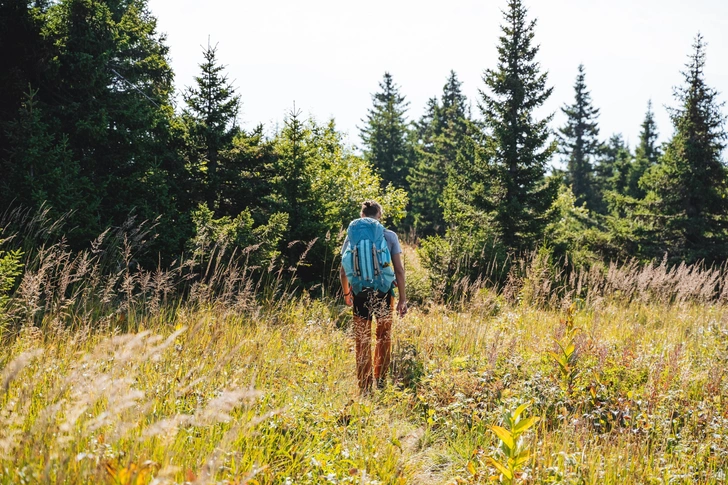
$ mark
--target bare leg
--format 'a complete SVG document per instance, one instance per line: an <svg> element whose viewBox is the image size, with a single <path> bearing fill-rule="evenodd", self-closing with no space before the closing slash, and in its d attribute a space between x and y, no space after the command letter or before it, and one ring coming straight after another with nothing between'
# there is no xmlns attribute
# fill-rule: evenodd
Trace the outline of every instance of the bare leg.
<svg viewBox="0 0 728 485"><path fill-rule="evenodd" d="M372 383L371 335L371 320L362 317L354 316L353 323L355 341L357 377L360 391L365 392L371 389Z"/></svg>
<svg viewBox="0 0 728 485"><path fill-rule="evenodd" d="M392 325L393 297L389 306L382 306L383 311L378 314L376 319L377 323L376 330L376 342L374 360L374 377L379 382L385 380L391 359L391 329Z"/></svg>

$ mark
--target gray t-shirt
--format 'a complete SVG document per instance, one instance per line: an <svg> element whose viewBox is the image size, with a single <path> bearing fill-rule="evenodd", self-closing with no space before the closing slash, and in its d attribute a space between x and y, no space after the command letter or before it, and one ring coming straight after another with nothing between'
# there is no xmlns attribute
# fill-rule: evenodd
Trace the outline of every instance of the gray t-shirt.
<svg viewBox="0 0 728 485"><path fill-rule="evenodd" d="M397 234L391 230L385 229L383 235L383 236L386 241L389 248L391 254L401 254L402 250L399 242ZM343 254L349 242L348 235L344 241L341 251L341 254Z"/></svg>

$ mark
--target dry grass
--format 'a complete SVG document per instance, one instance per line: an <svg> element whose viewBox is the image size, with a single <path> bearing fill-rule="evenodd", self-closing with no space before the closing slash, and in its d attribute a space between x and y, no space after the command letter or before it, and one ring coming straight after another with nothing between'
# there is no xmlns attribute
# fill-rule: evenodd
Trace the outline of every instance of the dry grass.
<svg viewBox="0 0 728 485"><path fill-rule="evenodd" d="M558 271L533 259L511 275L509 286L498 292L463 282L464 296L456 311L431 301L395 324L393 385L367 399L357 395L347 309L331 298L315 299L295 293L292 275L273 266L267 271L246 266L244 253L232 263L218 252L203 260L182 261L165 270L145 271L133 267L134 252L144 232L130 234L105 234L89 252L77 254L57 243L34 253L5 314L0 356L0 483L387 483L396 484L487 483L495 471L484 459L496 453L497 439L488 427L501 422L502 413L526 401L541 419L524 443L533 453L516 482L581 484L724 483L728 462L728 320L726 271L695 267L616 265L581 271ZM565 305L576 300L576 376L570 391L562 389L557 368L547 355L564 336ZM414 264L415 252L407 251L407 264Z"/></svg>

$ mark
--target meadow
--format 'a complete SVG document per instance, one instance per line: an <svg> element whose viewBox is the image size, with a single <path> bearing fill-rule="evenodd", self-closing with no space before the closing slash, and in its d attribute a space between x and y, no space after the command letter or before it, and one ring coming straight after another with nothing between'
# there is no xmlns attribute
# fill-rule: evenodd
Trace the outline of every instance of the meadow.
<svg viewBox="0 0 728 485"><path fill-rule="evenodd" d="M320 288L297 292L294 272L246 267L210 257L206 266L182 261L167 270L145 271L134 267L125 237L116 264L110 264L100 242L89 252L73 253L58 243L35 253L5 305L0 350L0 483L137 484L189 483L272 484L465 484L488 483L618 484L725 484L728 467L728 275L724 269L627 263L554 274L535 255L498 290L478 282L460 282L461 299L444 304L433 291L412 247L405 253L414 305L407 317L395 320L393 336L394 359L387 387L362 398L356 389L349 311L338 297Z"/></svg>

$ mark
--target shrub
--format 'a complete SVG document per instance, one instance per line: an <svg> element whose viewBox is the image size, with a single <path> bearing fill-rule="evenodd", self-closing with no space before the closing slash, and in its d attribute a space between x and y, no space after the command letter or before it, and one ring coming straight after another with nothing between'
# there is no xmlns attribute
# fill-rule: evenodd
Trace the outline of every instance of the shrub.
<svg viewBox="0 0 728 485"><path fill-rule="evenodd" d="M16 279L21 273L22 266L21 262L22 252L18 249L9 251L0 250L0 324L4 323L5 310L10 298L9 293L14 288ZM1 245L4 240L0 240Z"/></svg>

